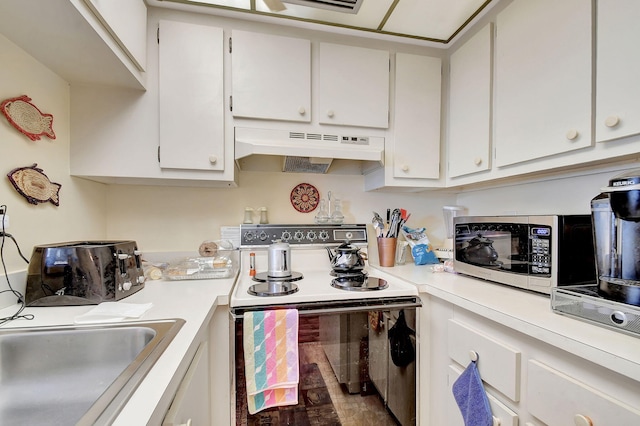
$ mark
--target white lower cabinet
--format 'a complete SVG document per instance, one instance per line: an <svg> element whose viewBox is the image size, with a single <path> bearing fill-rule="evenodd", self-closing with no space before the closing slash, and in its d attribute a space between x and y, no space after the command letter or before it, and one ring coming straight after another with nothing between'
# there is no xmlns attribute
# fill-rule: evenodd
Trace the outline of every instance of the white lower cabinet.
<svg viewBox="0 0 640 426"><path fill-rule="evenodd" d="M422 298L424 305L423 313L429 317L420 322L427 330L421 330L421 336L430 336L425 356L421 356L421 402L421 424L432 425L463 426L463 419L452 392L452 385L471 361L471 350L478 354L477 366L488 398L495 424L514 426L585 426L640 425L640 383L545 342L523 334L504 325L437 298L429 296Z"/></svg>
<svg viewBox="0 0 640 426"><path fill-rule="evenodd" d="M606 425L640 425L640 411L637 407L631 407L618 401L612 396L606 394L592 387L549 366L535 360L529 360L527 368L528 372L527 392L529 412L548 425L605 426Z"/></svg>
<svg viewBox="0 0 640 426"><path fill-rule="evenodd" d="M198 349L178 389L168 412L163 422L163 426L188 426L211 425L210 403L210 399L208 342L203 342Z"/></svg>

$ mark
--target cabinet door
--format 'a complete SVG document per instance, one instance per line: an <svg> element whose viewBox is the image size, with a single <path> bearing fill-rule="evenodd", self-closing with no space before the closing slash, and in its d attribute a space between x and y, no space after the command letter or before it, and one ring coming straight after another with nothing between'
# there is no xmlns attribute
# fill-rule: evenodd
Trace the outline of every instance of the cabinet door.
<svg viewBox="0 0 640 426"><path fill-rule="evenodd" d="M234 30L232 34L232 110L234 117L238 117L309 122L311 118L311 48L309 40Z"/></svg>
<svg viewBox="0 0 640 426"><path fill-rule="evenodd" d="M640 28L637 23L640 16L640 2L633 0L599 0L598 5L597 55L596 108L596 141L600 142L640 133L640 52L637 47L637 42L640 38Z"/></svg>
<svg viewBox="0 0 640 426"><path fill-rule="evenodd" d="M95 14L101 21L118 42L135 64L139 70L144 71L146 67L147 15L147 9L144 0L84 0L91 7Z"/></svg>
<svg viewBox="0 0 640 426"><path fill-rule="evenodd" d="M440 172L440 124L441 90L441 59L409 54L397 53L396 58L394 131L395 139L393 148L394 164L394 178L423 178L438 179Z"/></svg>
<svg viewBox="0 0 640 426"><path fill-rule="evenodd" d="M389 52L380 50L325 43L320 43L319 52L318 100L319 106L318 119L321 124L328 124L347 125L378 128L387 128L389 121Z"/></svg>
<svg viewBox="0 0 640 426"><path fill-rule="evenodd" d="M450 56L449 138L447 146L448 156L448 177L456 177L490 169L492 64L492 24L488 24Z"/></svg>
<svg viewBox="0 0 640 426"><path fill-rule="evenodd" d="M160 21L159 62L159 115L160 137L160 164L161 168L211 170L224 170L224 120L223 89L223 31L219 28L169 21Z"/></svg>
<svg viewBox="0 0 640 426"><path fill-rule="evenodd" d="M630 407L595 389L546 365L534 360L529 360L528 365L527 404L529 412L545 423L551 425L564 425L579 424L575 419L579 416L590 419L593 425L640 425L640 412L637 407Z"/></svg>
<svg viewBox="0 0 640 426"><path fill-rule="evenodd" d="M516 0L497 16L495 47L496 60L495 135L495 163L500 167L592 146L591 123L592 91L592 2L581 0L556 1L552 0Z"/></svg>
<svg viewBox="0 0 640 426"><path fill-rule="evenodd" d="M163 426L196 425L211 425L211 418L209 408L210 407L209 370L208 344L206 342L200 345L188 370L180 385L168 412L163 422Z"/></svg>

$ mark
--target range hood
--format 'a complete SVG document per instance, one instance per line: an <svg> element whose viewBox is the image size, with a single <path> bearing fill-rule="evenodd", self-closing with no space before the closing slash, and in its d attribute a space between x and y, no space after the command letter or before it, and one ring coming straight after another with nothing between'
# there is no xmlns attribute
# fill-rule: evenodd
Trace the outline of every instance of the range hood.
<svg viewBox="0 0 640 426"><path fill-rule="evenodd" d="M235 127L235 158L239 168L246 171L269 171L313 173L362 174L384 165L384 137L368 136L351 132L342 134L332 133L306 132L285 130Z"/></svg>

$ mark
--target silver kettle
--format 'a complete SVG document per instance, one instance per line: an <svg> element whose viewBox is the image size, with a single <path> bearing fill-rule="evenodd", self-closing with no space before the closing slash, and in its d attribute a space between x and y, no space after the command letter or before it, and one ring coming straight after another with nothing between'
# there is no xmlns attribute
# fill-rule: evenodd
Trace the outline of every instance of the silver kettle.
<svg viewBox="0 0 640 426"><path fill-rule="evenodd" d="M326 247L331 264L332 269L337 272L342 272L359 271L365 268L365 258L360 252L360 248L353 246L346 241L333 250L330 247Z"/></svg>
<svg viewBox="0 0 640 426"><path fill-rule="evenodd" d="M268 269L267 276L275 278L283 278L292 276L291 269L291 255L290 246L288 243L277 240L268 246Z"/></svg>

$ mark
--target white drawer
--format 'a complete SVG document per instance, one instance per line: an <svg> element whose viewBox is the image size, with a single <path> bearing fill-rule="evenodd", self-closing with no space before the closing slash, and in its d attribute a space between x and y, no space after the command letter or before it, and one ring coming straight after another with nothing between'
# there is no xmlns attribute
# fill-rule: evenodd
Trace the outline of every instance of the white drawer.
<svg viewBox="0 0 640 426"><path fill-rule="evenodd" d="M606 394L535 360L529 360L528 365L527 396L527 406L529 412L543 422L551 426L559 426L574 425L576 416L583 416L591 419L593 426L632 425L640 425L640 411L618 401Z"/></svg>
<svg viewBox="0 0 640 426"><path fill-rule="evenodd" d="M479 355L478 368L483 381L490 385L516 403L520 398L520 386L521 352L504 343L471 328L451 318L448 322L448 353L453 360L466 367L470 361L470 352L474 351Z"/></svg>
<svg viewBox="0 0 640 426"><path fill-rule="evenodd" d="M494 420L495 425L498 418L500 426L518 426L518 415L513 411L501 402L489 392L487 392L489 402ZM452 392L450 392L450 397L448 398L447 411L448 413L447 426L464 426L463 419ZM455 380L459 377L463 370L459 366L450 365L448 372L448 382L450 391Z"/></svg>

